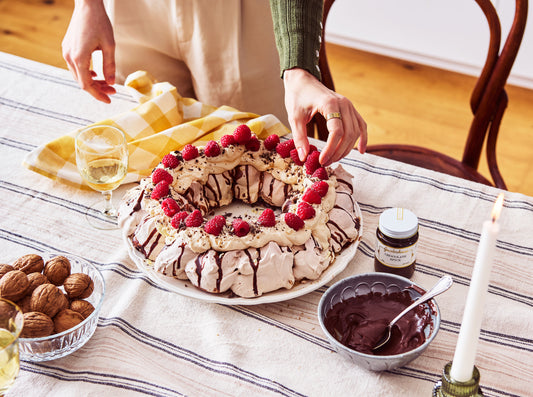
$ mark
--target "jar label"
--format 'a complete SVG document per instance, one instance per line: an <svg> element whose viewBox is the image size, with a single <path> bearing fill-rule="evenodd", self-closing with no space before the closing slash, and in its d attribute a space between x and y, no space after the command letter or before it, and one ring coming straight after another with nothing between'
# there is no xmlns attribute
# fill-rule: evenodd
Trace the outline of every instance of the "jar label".
<svg viewBox="0 0 533 397"><path fill-rule="evenodd" d="M377 238L375 254L376 259L380 261L384 265L395 268L401 268L406 267L412 264L416 259L416 251L417 245L416 243L410 246L402 248L395 248L388 246L384 244Z"/></svg>

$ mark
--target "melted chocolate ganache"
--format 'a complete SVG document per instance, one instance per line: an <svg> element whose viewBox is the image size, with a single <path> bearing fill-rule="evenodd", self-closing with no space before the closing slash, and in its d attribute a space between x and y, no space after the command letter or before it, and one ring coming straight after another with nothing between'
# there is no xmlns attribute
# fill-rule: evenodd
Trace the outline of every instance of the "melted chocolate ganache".
<svg viewBox="0 0 533 397"><path fill-rule="evenodd" d="M418 306L403 316L392 328L391 338L388 343L378 350L372 350L382 336L389 322L395 317L413 301L408 291L403 291L384 294L373 292L364 295L360 295L335 304L331 310L326 313L324 323L328 331L342 344L357 351L368 354L381 355L394 355L409 351L423 344L426 340L424 330L427 326L432 324L431 314L432 310L427 310L427 305L423 304Z"/></svg>

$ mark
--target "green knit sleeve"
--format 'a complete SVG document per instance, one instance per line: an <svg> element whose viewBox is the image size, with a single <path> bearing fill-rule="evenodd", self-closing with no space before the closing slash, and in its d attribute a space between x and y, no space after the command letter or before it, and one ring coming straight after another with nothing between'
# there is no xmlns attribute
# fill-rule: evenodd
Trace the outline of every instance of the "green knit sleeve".
<svg viewBox="0 0 533 397"><path fill-rule="evenodd" d="M304 69L312 74L320 80L320 70L318 64L318 58L321 42L322 24L323 0L270 0L276 43L280 59L281 76L285 70L297 67Z"/></svg>

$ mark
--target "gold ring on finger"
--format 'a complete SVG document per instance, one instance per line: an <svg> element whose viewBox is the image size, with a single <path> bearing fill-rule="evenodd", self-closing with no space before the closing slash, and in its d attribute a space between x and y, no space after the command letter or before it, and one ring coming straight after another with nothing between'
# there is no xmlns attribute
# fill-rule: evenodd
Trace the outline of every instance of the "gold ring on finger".
<svg viewBox="0 0 533 397"><path fill-rule="evenodd" d="M339 112L331 112L333 113L328 113L326 116L326 121L337 118L338 119L342 119L341 113Z"/></svg>

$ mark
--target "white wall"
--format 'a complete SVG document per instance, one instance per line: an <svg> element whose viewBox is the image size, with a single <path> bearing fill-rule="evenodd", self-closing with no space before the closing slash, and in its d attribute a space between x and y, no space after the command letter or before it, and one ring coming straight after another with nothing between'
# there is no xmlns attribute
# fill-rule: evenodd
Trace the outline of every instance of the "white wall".
<svg viewBox="0 0 533 397"><path fill-rule="evenodd" d="M331 9L326 26L326 41L337 44L468 74L478 75L485 60L489 36L489 29L483 13L474 0L336 0ZM528 21L523 41L509 79L508 83L533 89L533 4L529 4ZM502 32L506 33L512 22L515 1L510 0L492 0L502 21Z"/></svg>

